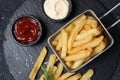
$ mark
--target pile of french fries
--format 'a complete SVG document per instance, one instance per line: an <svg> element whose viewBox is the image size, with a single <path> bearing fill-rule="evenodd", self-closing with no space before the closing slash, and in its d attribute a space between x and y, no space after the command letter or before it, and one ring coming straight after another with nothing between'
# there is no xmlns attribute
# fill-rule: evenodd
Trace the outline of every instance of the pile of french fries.
<svg viewBox="0 0 120 80"><path fill-rule="evenodd" d="M52 44L57 52L58 52L59 55L68 67L72 69L75 69L79 67L88 60L93 57L99 53L106 47L107 43L107 41L104 35L103 36L103 31L101 27L97 21L94 17L83 14L84 15L82 15L78 18L69 24L69 25L62 29L52 42Z"/></svg>
<svg viewBox="0 0 120 80"><path fill-rule="evenodd" d="M50 72L53 76L53 80L88 80L92 77L94 73L93 69L89 69L86 73L82 75L81 73L75 73L69 72L63 73L64 68L62 64L60 62L57 66L55 65L58 60L56 56L54 55L56 54L51 54L48 62L47 69L46 67L47 71L49 69L52 71ZM42 74L39 80L44 80L44 74Z"/></svg>
<svg viewBox="0 0 120 80"><path fill-rule="evenodd" d="M89 69L86 73L82 75L81 73L73 73L69 72L63 73L63 71L64 69L62 64L60 63L59 62L57 66L56 64L58 61L57 56L56 58L55 54L51 54L49 58L48 63L46 68L47 72L50 68L50 74L54 75L52 77L54 78L51 80L88 80L92 77L94 73L93 69ZM43 47L43 48L40 53L37 59L36 60L36 61L29 75L29 79L31 80L35 80L35 78L37 74L38 73L40 68L41 68L41 65L43 65L44 60L47 54L47 50L46 47ZM44 76L44 74L41 75L39 80L44 80L45 74ZM46 80L50 80L49 79L45 79Z"/></svg>

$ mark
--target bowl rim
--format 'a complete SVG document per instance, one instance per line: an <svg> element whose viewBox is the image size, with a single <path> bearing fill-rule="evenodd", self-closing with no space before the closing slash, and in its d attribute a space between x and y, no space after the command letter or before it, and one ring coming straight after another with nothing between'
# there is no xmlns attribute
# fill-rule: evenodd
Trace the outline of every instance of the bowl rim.
<svg viewBox="0 0 120 80"><path fill-rule="evenodd" d="M42 27L40 22L35 16L28 14L24 15L17 16L12 22L11 29L11 34L13 41L17 44L21 46L29 46L34 45L40 40L42 33ZM26 18L24 17L28 17L34 20L38 23L39 26L38 26L40 29L38 37L35 41L27 44L22 43L15 39L14 33L13 32L15 23L20 19L22 18Z"/></svg>
<svg viewBox="0 0 120 80"><path fill-rule="evenodd" d="M67 16L62 19L60 19L56 20L51 18L45 13L44 8L44 4L45 0L41 0L41 8L42 14L45 18L54 22L60 22L66 20L70 15L72 11L72 1L71 0L67 0L69 4L69 10L67 14Z"/></svg>

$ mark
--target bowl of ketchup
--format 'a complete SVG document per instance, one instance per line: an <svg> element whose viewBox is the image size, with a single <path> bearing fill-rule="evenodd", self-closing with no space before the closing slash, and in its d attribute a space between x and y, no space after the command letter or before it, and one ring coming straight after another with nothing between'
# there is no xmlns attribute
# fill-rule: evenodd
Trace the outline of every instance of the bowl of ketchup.
<svg viewBox="0 0 120 80"><path fill-rule="evenodd" d="M34 16L30 16L26 15L28 16L22 16L17 18L14 23L12 27L12 34L15 41L16 42L21 45L27 46L28 45L32 45L36 43L37 43L41 36L42 32L42 28L40 23L37 18L33 17Z"/></svg>

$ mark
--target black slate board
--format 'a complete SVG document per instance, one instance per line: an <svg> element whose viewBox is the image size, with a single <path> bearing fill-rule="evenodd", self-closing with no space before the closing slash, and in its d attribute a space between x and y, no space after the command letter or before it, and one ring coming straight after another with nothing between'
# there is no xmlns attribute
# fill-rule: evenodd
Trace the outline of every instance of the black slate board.
<svg viewBox="0 0 120 80"><path fill-rule="evenodd" d="M49 56L52 52L49 46L48 45L47 40L50 35L56 31L66 23L73 18L78 15L82 12L87 9L92 9L99 17L109 9L113 7L107 8L106 9L104 5L105 1L103 1L93 0L91 4L89 0L80 1L76 0L72 0L73 6L73 10L69 18L65 21L64 21L57 23L51 21L46 19L42 14L41 7L41 1L39 0L27 0L23 5L18 8L18 9L11 18L10 21L10 23L8 24L4 34L5 38L3 43L3 47L6 60L7 64L8 64L10 73L12 74L15 79L16 80L28 80L28 76L39 53L43 46L47 46L48 50L49 48L49 53L46 59L47 62ZM42 38L39 42L38 44L32 46L26 47L20 46L13 42L13 41L10 34L11 33L10 28L11 30L11 25L16 17L24 14L29 14L35 16L39 19L42 24L43 30ZM84 72L89 68L94 68L95 70L95 74L92 80L110 80L112 77L113 73L115 70L117 64L117 60L120 56L119 57L120 49L119 51L120 43L120 34L117 33L120 32L120 25L119 25L117 26L111 30L110 31L111 34L115 40L115 44L106 52L102 55L93 61L85 67L80 70L79 72ZM116 17L111 14L109 17L104 20L103 19L104 24L108 25L113 22L113 18L115 21ZM112 5L113 6L118 3L117 2ZM41 73L41 72L42 71L38 72ZM109 24L108 22L109 19Z"/></svg>

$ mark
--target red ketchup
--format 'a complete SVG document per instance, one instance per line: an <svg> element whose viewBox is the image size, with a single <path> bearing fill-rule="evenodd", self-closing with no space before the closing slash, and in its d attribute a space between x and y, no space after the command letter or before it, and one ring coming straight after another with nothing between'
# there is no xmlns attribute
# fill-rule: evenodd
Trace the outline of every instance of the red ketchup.
<svg viewBox="0 0 120 80"><path fill-rule="evenodd" d="M14 35L16 39L17 40L22 43L27 44L31 43L32 42L36 41L40 34L40 27L38 26L40 26L38 22L34 19L30 17L24 17L19 19L18 19L16 23L14 25Z"/></svg>

